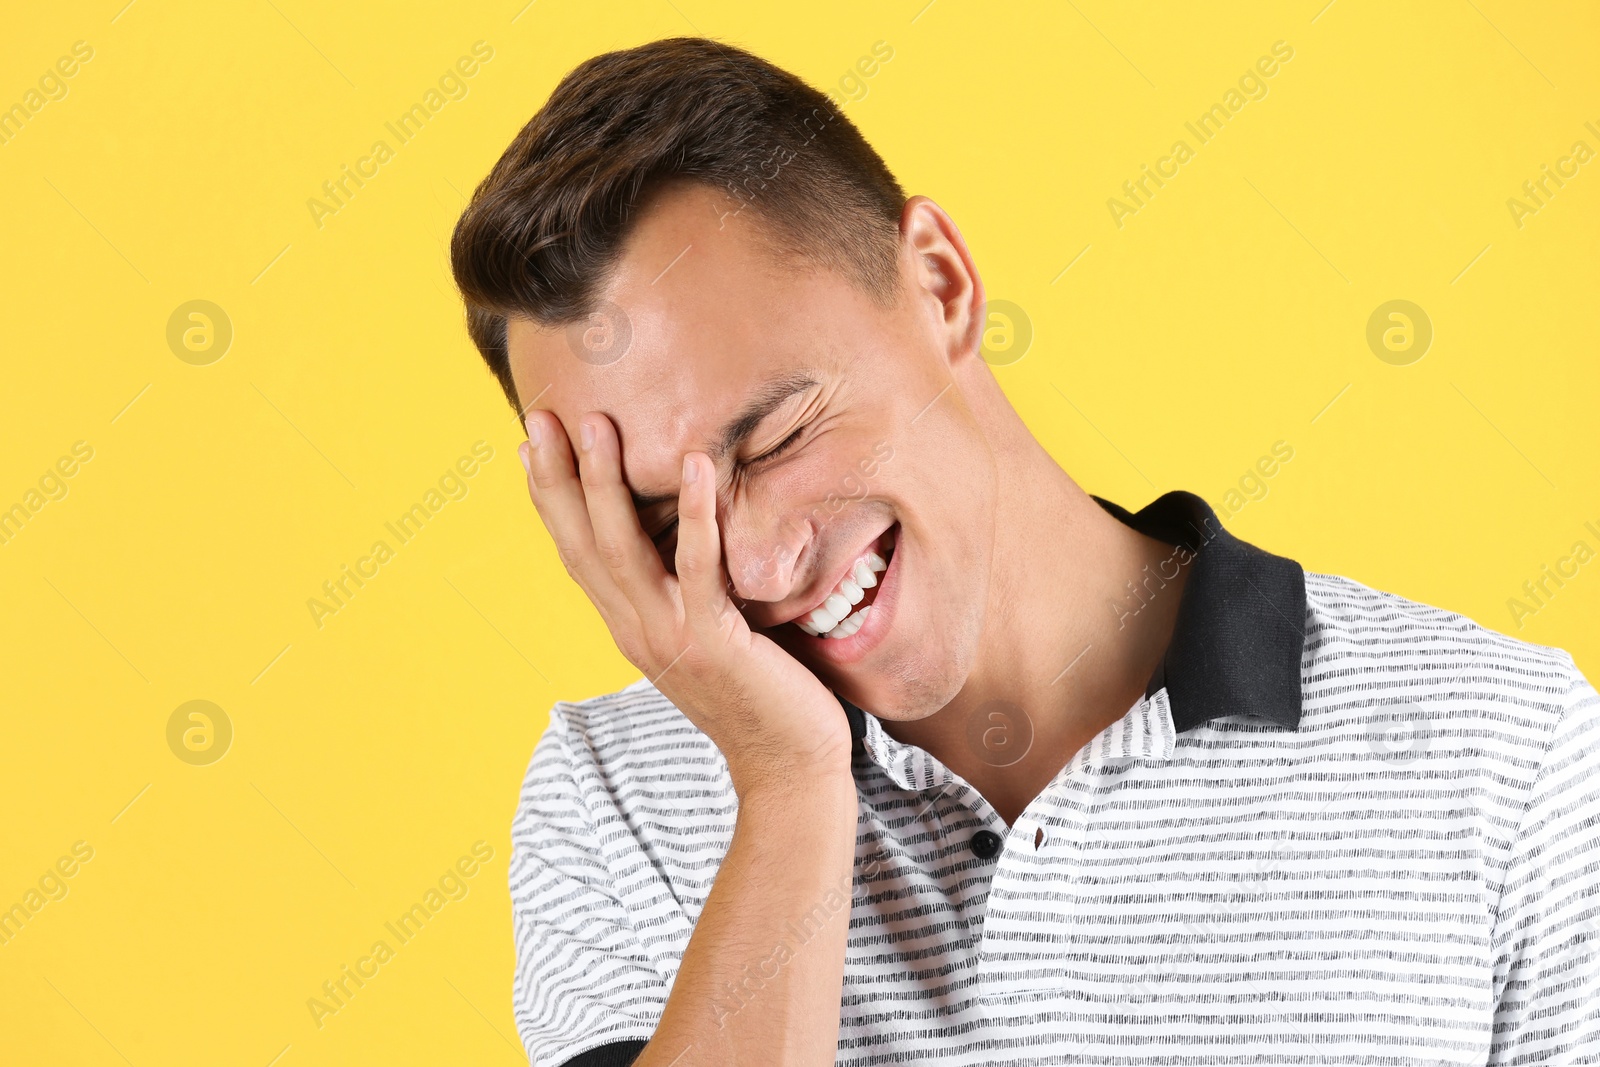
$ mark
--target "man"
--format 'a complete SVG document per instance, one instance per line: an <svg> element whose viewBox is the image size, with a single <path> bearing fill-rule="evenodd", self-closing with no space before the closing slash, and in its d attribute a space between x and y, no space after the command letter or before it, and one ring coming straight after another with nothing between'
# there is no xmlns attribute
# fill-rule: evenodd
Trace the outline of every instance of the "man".
<svg viewBox="0 0 1600 1067"><path fill-rule="evenodd" d="M535 1067L625 1064L1571 1064L1600 1062L1600 773L1600 700L1566 652L1514 641L1453 614L1323 574L1236 540L1197 495L1171 491L1136 513L1084 492L1031 436L981 357L985 289L953 220L926 196L906 197L886 166L826 97L749 53L702 39L673 39L593 58L569 74L480 185L453 235L452 256L473 339L526 423L530 494L566 565L644 679L613 695L557 705L532 757L514 825L515 1017Z"/></svg>

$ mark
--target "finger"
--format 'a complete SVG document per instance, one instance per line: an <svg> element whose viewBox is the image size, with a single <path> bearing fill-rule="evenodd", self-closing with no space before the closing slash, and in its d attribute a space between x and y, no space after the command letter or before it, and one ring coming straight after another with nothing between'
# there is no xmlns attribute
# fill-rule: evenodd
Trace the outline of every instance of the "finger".
<svg viewBox="0 0 1600 1067"><path fill-rule="evenodd" d="M582 487L576 472L569 437L557 416L542 409L529 412L526 421L530 436L528 485L531 497L567 571L599 610L614 634L618 624L637 623L630 601L612 579L609 570L599 559Z"/></svg>
<svg viewBox="0 0 1600 1067"><path fill-rule="evenodd" d="M687 623L693 632L704 639L721 632L728 612L733 610L727 594L728 581L722 559L720 533L716 516L716 492L712 465L705 453L693 452L685 455L680 489L675 567Z"/></svg>
<svg viewBox="0 0 1600 1067"><path fill-rule="evenodd" d="M579 450L580 478L597 553L608 569L611 577L646 622L669 613L668 577L657 549L641 526L631 491L622 479L620 443L611 420L602 413L590 412L580 419Z"/></svg>

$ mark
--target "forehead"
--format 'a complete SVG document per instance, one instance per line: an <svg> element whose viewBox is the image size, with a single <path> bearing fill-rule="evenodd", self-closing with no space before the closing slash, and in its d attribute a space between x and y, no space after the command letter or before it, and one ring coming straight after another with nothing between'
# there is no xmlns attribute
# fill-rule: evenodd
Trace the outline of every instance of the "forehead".
<svg viewBox="0 0 1600 1067"><path fill-rule="evenodd" d="M589 411L605 412L617 426L623 443L625 475L635 485L632 468L659 446L674 464L681 452L701 445L767 380L821 365L862 305L844 278L778 261L763 245L750 212L737 212L738 201L715 190L690 185L648 203L589 319L564 328L543 328L522 319L508 322L507 341L513 376L524 406L554 411L573 436L580 416Z"/></svg>

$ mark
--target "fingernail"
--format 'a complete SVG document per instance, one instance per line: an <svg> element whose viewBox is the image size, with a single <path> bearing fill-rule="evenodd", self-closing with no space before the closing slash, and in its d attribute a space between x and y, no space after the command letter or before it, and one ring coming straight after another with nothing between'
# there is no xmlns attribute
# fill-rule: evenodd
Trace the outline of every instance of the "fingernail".
<svg viewBox="0 0 1600 1067"><path fill-rule="evenodd" d="M531 444L526 442L518 446L518 453L527 474L531 477Z"/></svg>
<svg viewBox="0 0 1600 1067"><path fill-rule="evenodd" d="M540 446L542 438L542 430L539 422L534 419L529 419L526 424L529 436L529 442L532 447L536 448Z"/></svg>
<svg viewBox="0 0 1600 1067"><path fill-rule="evenodd" d="M591 424L584 422L580 424L580 446L582 450L587 452L591 449L594 442L594 430Z"/></svg>
<svg viewBox="0 0 1600 1067"><path fill-rule="evenodd" d="M694 484L698 479L698 467L689 456L685 456L683 463L683 478L686 484Z"/></svg>

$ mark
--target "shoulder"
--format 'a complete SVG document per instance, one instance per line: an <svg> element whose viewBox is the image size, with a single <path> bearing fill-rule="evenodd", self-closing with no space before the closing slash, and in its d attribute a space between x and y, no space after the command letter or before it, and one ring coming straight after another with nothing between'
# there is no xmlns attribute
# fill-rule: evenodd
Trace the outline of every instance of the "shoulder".
<svg viewBox="0 0 1600 1067"><path fill-rule="evenodd" d="M556 701L550 712L550 729L563 733L568 743L598 751L607 751L626 746L636 729L678 731L684 729L700 733L665 696L643 677L621 690L582 699Z"/></svg>
<svg viewBox="0 0 1600 1067"><path fill-rule="evenodd" d="M1401 658L1413 660L1421 670L1439 670L1466 663L1483 668L1497 667L1515 673L1569 677L1577 669L1566 650L1533 643L1493 630L1462 614L1371 587L1345 576L1306 571L1307 643L1340 644L1346 656L1368 659Z"/></svg>
<svg viewBox="0 0 1600 1067"><path fill-rule="evenodd" d="M660 922L673 936L660 944L682 946L693 929L688 917L699 913L731 840L739 803L724 758L715 743L649 682L643 679L619 691L591 698L556 702L532 758L513 820L513 837L536 849L555 841L550 862L601 873L624 908L652 916L665 907Z"/></svg>
<svg viewBox="0 0 1600 1067"><path fill-rule="evenodd" d="M585 795L609 797L614 805L630 794L670 792L720 787L727 775L726 764L714 743L647 679L642 678L619 691L582 699L557 701L551 708L549 722L539 740L529 767L528 780L558 772L570 778Z"/></svg>
<svg viewBox="0 0 1600 1067"><path fill-rule="evenodd" d="M1347 577L1306 571L1307 600L1303 684L1307 712L1315 707L1335 719L1408 708L1425 713L1435 737L1473 735L1496 745L1512 762L1530 768L1544 751L1567 710L1589 685L1567 650L1527 642L1485 627L1465 615L1373 588Z"/></svg>

